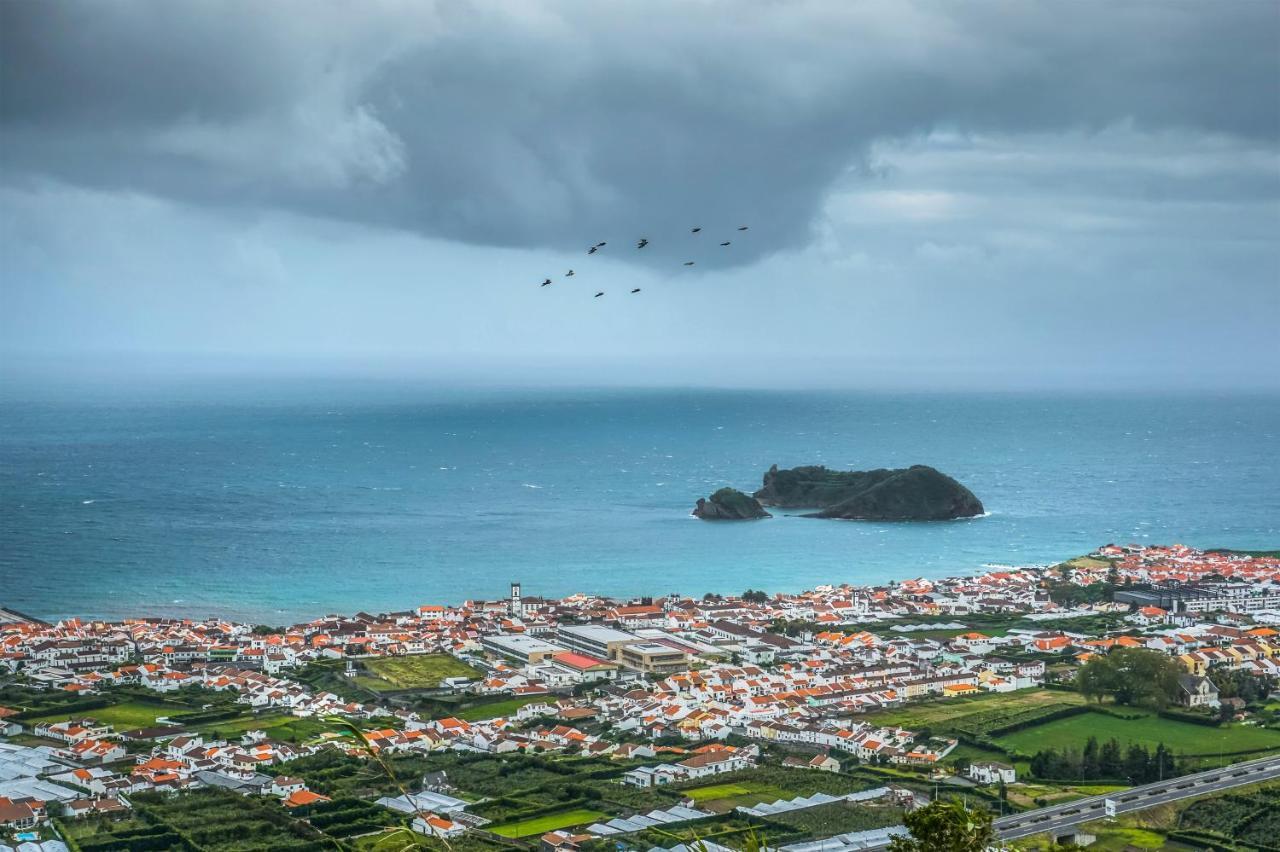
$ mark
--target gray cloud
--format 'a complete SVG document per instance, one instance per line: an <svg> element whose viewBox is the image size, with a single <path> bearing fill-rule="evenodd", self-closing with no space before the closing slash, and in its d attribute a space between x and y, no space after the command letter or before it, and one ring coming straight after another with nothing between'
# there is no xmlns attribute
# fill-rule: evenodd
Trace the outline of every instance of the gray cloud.
<svg viewBox="0 0 1280 852"><path fill-rule="evenodd" d="M1272 3L985 3L668 0L621 2L224 2L114 0L94 5L0 1L0 372L19 364L97 371L125 352L131 370L248 369L378 370L464 381L901 386L1276 386L1280 376L1280 50L1280 8ZM692 223L733 235L731 252L686 232ZM602 238L610 249L587 261L584 245ZM644 253L625 245L640 234L655 241ZM696 248L698 267L679 265Z"/></svg>
<svg viewBox="0 0 1280 852"><path fill-rule="evenodd" d="M1120 122L1144 132L1178 131L1240 140L1273 153L1280 130L1280 7L1270 3L1197 4L1080 2L1069 5L1013 3L660 2L628 3L474 3L200 2L122 0L98 5L22 2L0 3L0 123L8 182L44 177L109 191L137 191L199 204L288 210L486 245L574 249L593 239L651 236L654 260L693 223L723 231L752 222L751 238L723 260L745 261L809 243L829 192L850 173L867 176L873 145L946 128L962 133L1097 132Z"/></svg>

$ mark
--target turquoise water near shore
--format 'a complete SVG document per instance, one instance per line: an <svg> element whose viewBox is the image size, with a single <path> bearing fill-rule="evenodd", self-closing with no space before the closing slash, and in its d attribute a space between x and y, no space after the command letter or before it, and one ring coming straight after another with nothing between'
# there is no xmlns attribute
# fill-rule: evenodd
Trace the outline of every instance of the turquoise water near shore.
<svg viewBox="0 0 1280 852"><path fill-rule="evenodd" d="M72 400L7 398L0 407L0 603L39 616L218 615L276 623L332 612L375 611L504 595L508 581L520 579L527 595L583 591L619 595L779 590L980 570L984 564L1028 564L1063 559L1110 541L1183 542L1200 547L1280 548L1280 396L1172 396L568 390L471 392L297 384L292 386L135 398L106 394ZM687 514L696 499L725 484L751 491L771 463L861 468L932 464L969 485L989 509L985 518L929 524L820 521L790 516L736 524L701 523Z"/></svg>

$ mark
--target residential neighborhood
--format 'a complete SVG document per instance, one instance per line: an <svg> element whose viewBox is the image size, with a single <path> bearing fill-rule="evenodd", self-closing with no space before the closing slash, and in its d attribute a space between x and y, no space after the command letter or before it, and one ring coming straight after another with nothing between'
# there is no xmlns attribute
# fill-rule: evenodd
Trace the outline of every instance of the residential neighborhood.
<svg viewBox="0 0 1280 852"><path fill-rule="evenodd" d="M554 849L651 834L657 825L780 818L812 808L860 808L874 831L891 829L906 808L930 802L939 785L988 791L999 808L1017 809L1032 765L1047 773L1054 755L1029 751L1020 731L1067 727L1087 716L1108 720L1096 736L1145 737L1122 713L1075 681L1094 661L1145 653L1176 669L1175 688L1151 707L1169 738L1171 771L1193 770L1201 750L1186 747L1196 713L1246 754L1280 750L1280 730L1261 708L1280 680L1280 559L1167 547L1109 546L1064 566L991 569L970 577L910 580L875 587L823 586L798 594L648 598L624 603L580 594L556 600L524 596L514 582L507 597L378 614L330 615L282 629L217 620L13 621L0 626L0 725L0 830L41 843L59 843L81 823L129 825L135 807L157 814L173 797L232 795L269 803L310 831L324 832L335 812L376 831L408 830L426 838L527 838L535 826ZM508 770L560 767L591 776L591 807L501 806L486 782L452 782L487 763ZM378 762L422 768L405 789L378 781L357 807L320 767L334 760L364 764L374 777L386 771ZM868 804L856 798L864 790L886 790Z"/></svg>

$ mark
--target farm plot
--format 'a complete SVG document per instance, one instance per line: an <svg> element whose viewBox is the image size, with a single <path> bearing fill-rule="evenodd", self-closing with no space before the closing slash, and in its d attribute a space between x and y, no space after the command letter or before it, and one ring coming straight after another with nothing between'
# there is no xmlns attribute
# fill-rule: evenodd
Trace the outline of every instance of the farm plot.
<svg viewBox="0 0 1280 852"><path fill-rule="evenodd" d="M859 778L846 775L805 770L791 770L774 767L760 767L756 769L727 774L712 783L671 788L681 796L692 798L699 807L719 813L728 812L739 806L747 806L810 795L820 792L832 795L842 795L875 786Z"/></svg>
<svg viewBox="0 0 1280 852"><path fill-rule="evenodd" d="M516 838L542 834L559 829L588 824L611 818L605 813L584 808L575 808L569 810L561 811L503 824L486 826L486 830L502 836Z"/></svg>
<svg viewBox="0 0 1280 852"><path fill-rule="evenodd" d="M1208 757L1274 749L1280 750L1280 732L1255 726L1227 725L1212 727L1149 715L1127 720L1104 713L1092 712L1054 720L996 737L994 741L1008 750L1024 754L1033 754L1042 749L1081 749L1091 736L1102 742L1113 737L1123 746L1134 742L1154 749L1160 742L1178 754Z"/></svg>
<svg viewBox="0 0 1280 852"><path fill-rule="evenodd" d="M104 724L110 724L118 731L155 726L158 717L162 717L168 714L184 712L185 708L179 707L168 707L158 704L151 704L133 701L124 701L110 706L74 713L53 713L28 720L24 723L32 726L44 722L58 722L70 719L90 718Z"/></svg>
<svg viewBox="0 0 1280 852"><path fill-rule="evenodd" d="M1086 706L1086 700L1077 693L1034 688L1010 693L989 693L966 698L942 699L916 703L867 715L866 720L878 724L896 724L910 729L927 727L939 732L958 730L977 733L1008 725L1018 717L1032 718L1037 715L1046 715L1074 706Z"/></svg>
<svg viewBox="0 0 1280 852"><path fill-rule="evenodd" d="M364 660L363 666L367 673L359 675L354 679L357 685L378 692L437 688L445 678L456 677L474 678L480 676L481 672L447 654L425 654L393 657L381 657Z"/></svg>

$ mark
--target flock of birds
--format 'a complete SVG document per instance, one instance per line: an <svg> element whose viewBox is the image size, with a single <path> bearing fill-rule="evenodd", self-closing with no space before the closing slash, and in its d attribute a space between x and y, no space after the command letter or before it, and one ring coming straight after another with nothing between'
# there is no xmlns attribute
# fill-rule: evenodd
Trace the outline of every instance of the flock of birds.
<svg viewBox="0 0 1280 852"><path fill-rule="evenodd" d="M586 252L588 256L596 254L601 249L607 246L607 241L601 241L590 246ZM636 244L636 250L645 249L650 243L649 239L641 237ZM698 225L690 229L691 234L696 235L702 232L703 228ZM569 269L562 277L570 278L575 276L575 269ZM546 287L554 283L551 278L546 278L539 286ZM697 263L693 260L683 261L683 267L693 267ZM732 244L732 240L725 240L719 243L720 247L728 247ZM605 295L605 291L601 290L595 293L593 298L599 298ZM629 291L632 295L640 293L642 289L638 287ZM749 230L748 226L743 225L736 228L740 232Z"/></svg>

